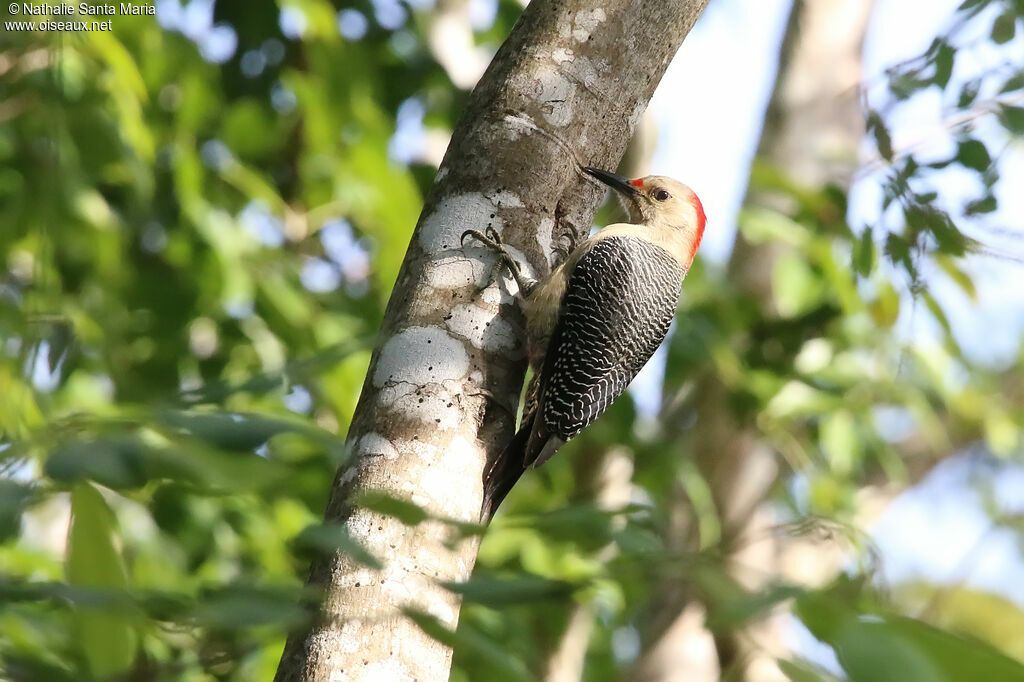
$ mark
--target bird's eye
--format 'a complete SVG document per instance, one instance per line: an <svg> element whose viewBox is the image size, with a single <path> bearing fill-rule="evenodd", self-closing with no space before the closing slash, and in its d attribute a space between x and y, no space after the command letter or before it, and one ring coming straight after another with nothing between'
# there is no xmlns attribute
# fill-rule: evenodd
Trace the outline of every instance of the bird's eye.
<svg viewBox="0 0 1024 682"><path fill-rule="evenodd" d="M662 202L667 200L672 197L669 192L663 189L659 189L654 192L653 196L656 200Z"/></svg>

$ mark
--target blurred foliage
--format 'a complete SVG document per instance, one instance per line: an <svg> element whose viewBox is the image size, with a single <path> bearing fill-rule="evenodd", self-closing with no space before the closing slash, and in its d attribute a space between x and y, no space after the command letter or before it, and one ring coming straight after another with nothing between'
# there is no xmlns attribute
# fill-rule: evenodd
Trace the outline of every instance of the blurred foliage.
<svg viewBox="0 0 1024 682"><path fill-rule="evenodd" d="M343 444L384 307L434 168L417 130L444 137L467 101L436 58L431 29L441 12L455 12L482 51L493 51L518 17L519 3L501 0L492 14L466 15L457 3L296 0L260 4L168 0L154 18L115 16L112 33L0 34L0 473L0 680L270 680L288 628L301 621L318 596L301 587L311 553L343 550L370 567L379 563L340 528L320 522L329 482L347 455ZM996 210L1000 152L963 125L953 127L956 155L933 162L892 146L892 108L931 88L969 116L994 118L1008 146L1023 134L1020 63L1010 63L951 92L963 47L957 33L987 21L986 44L1019 40L1021 3L967 0L950 33L887 78L896 103L868 115L885 180L886 223L859 231L846 224L846 194L832 187L796 187L781 169L755 163L751 187L787 196L791 211L750 208L741 218L743 234L753 243L784 242L792 250L771 271L773 298L767 306L739 290L721 270L698 263L688 277L684 305L670 348L661 414L645 420L626 397L558 459L523 479L485 536L475 577L454 589L466 599L458 631L449 633L427 614L410 614L428 633L457 647L452 679L531 680L540 675L576 604L589 604L597 614L587 654L586 680L616 680L643 651L665 580L684 581L700 595L717 634L780 612L794 613L817 638L833 647L849 680L1024 679L1018 628L990 626L1023 618L1016 603L945 586L908 587L891 595L874 578L871 545L852 529L865 488L913 483L938 460L979 442L1001 458L1020 458L1024 405L1020 368L979 367L963 354L927 279L936 270L977 296L960 257L986 249L982 219ZM690 457L699 379L711 373L725 385L727 406L785 463L772 499L784 522L776 532L797 538L825 527L850 538L859 562L824 588L801 586L776 575L763 590L751 592L728 577L720 543L722 522ZM573 463L603 457L612 442L636 455L630 505L608 509L596 503ZM938 204L929 178L953 166L978 174L984 191L956 210ZM919 302L945 326L940 344L919 343L898 334L898 320ZM679 547L673 517L680 494L696 509L697 544ZM421 509L375 497L360 502L413 526L426 520ZM793 680L835 680L837 675L795 655L782 665ZM457 536L484 529L454 525Z"/></svg>

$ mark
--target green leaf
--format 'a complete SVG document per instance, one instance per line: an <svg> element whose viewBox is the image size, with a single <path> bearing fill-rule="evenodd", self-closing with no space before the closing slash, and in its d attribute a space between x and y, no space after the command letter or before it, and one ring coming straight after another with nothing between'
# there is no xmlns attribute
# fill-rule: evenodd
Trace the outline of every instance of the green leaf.
<svg viewBox="0 0 1024 682"><path fill-rule="evenodd" d="M965 214L969 216L971 215L986 214L994 212L999 207L995 196L990 194L978 199L970 201L965 205L964 210Z"/></svg>
<svg viewBox="0 0 1024 682"><path fill-rule="evenodd" d="M860 621L845 634L846 643L840 642L839 647L849 650L854 640L859 640L865 673L877 673L879 653L884 653L885 642L900 642L907 669L892 671L908 673L912 667L918 666L919 678L906 674L902 677L872 678L876 680L885 679L930 682L934 680L948 680L952 682L973 682L977 680L999 680L1009 682L1024 682L1024 666L979 640L950 633L913 619L899 616L890 616L874 621ZM851 682L873 679L866 675L855 677L851 670ZM893 660L894 667L900 667L899 661Z"/></svg>
<svg viewBox="0 0 1024 682"><path fill-rule="evenodd" d="M872 231L869 227L865 227L861 234L854 243L852 265L855 272L863 277L868 276L871 272L874 263L875 255L875 251Z"/></svg>
<svg viewBox="0 0 1024 682"><path fill-rule="evenodd" d="M940 304L928 290L924 289L920 294L930 312L943 329L948 338L952 338L952 329L951 324Z"/></svg>
<svg viewBox="0 0 1024 682"><path fill-rule="evenodd" d="M898 100L906 100L916 92L927 86L928 82L919 77L916 71L899 73L889 79L888 86L891 94Z"/></svg>
<svg viewBox="0 0 1024 682"><path fill-rule="evenodd" d="M777 662L783 673L787 675L792 682L838 682L838 678L824 671L819 670L813 667L808 663L801 661L792 661L783 659L779 659Z"/></svg>
<svg viewBox="0 0 1024 682"><path fill-rule="evenodd" d="M148 480L145 465L147 447L135 438L105 438L93 440L70 441L59 444L48 457L44 468L47 475L57 481L68 482L90 479L114 489L128 489L142 487Z"/></svg>
<svg viewBox="0 0 1024 682"><path fill-rule="evenodd" d="M522 522L551 540L572 541L585 541L590 546L607 544L611 539L611 514L592 503L581 503L568 505L557 509L523 517L508 519L513 523Z"/></svg>
<svg viewBox="0 0 1024 682"><path fill-rule="evenodd" d="M382 492L368 491L359 495L355 504L367 509L396 519L406 525L414 526L426 521L429 517L426 511L413 502L395 497Z"/></svg>
<svg viewBox="0 0 1024 682"><path fill-rule="evenodd" d="M294 544L300 548L324 554L339 552L349 555L358 562L370 568L379 569L383 568L383 564L350 535L344 526L334 523L322 523L308 526L294 539Z"/></svg>
<svg viewBox="0 0 1024 682"><path fill-rule="evenodd" d="M882 613L860 614L848 605L848 598L835 589L827 593L809 593L797 598L795 612L815 637L832 646L851 682L973 682L977 680L1024 681L1024 666L980 640L947 632L915 619Z"/></svg>
<svg viewBox="0 0 1024 682"><path fill-rule="evenodd" d="M729 597L716 603L708 616L707 623L712 630L725 629L733 629L767 615L772 608L779 604L802 594L804 589L790 585L770 585L755 592L749 592L739 589Z"/></svg>
<svg viewBox="0 0 1024 682"><path fill-rule="evenodd" d="M886 624L849 618L844 620L833 645L836 649L840 661L852 682L952 682L937 662L912 643L894 635Z"/></svg>
<svg viewBox="0 0 1024 682"><path fill-rule="evenodd" d="M792 380L784 385L771 399L765 408L765 413L778 418L790 418L822 414L838 407L840 403L835 396L825 391L819 390L803 382Z"/></svg>
<svg viewBox="0 0 1024 682"><path fill-rule="evenodd" d="M185 430L190 434L224 450L241 451L249 451L258 447L277 434L292 431L307 431L309 427L289 420L253 414L213 412L163 411L158 414L157 418L169 425Z"/></svg>
<svg viewBox="0 0 1024 682"><path fill-rule="evenodd" d="M215 627L233 630L268 625L284 629L292 628L308 620L308 613L301 607L302 593L295 589L241 585L232 586L203 594L199 605L193 612L194 618L201 623Z"/></svg>
<svg viewBox="0 0 1024 682"><path fill-rule="evenodd" d="M992 161L991 157L985 145L981 141L974 139L961 142L958 146L957 158L963 166L980 172L984 172L991 165Z"/></svg>
<svg viewBox="0 0 1024 682"><path fill-rule="evenodd" d="M962 269L958 267L954 259L948 256L937 254L935 260L942 269L960 288L971 300L976 302L978 298L977 290L970 277Z"/></svg>
<svg viewBox="0 0 1024 682"><path fill-rule="evenodd" d="M936 72L933 78L933 82L943 89L947 86L953 70L956 50L947 43L943 43L939 49L935 59L936 68Z"/></svg>
<svg viewBox="0 0 1024 682"><path fill-rule="evenodd" d="M875 299L871 304L869 308L872 317L878 326L888 327L895 323L899 316L900 302L900 298L891 284L887 282L879 287L878 293Z"/></svg>
<svg viewBox="0 0 1024 682"><path fill-rule="evenodd" d="M998 93L1002 94L1022 89L1024 89L1024 72L1018 72L1018 73L1006 80Z"/></svg>
<svg viewBox="0 0 1024 682"><path fill-rule="evenodd" d="M972 106L979 93L981 84L981 79L971 79L965 83L961 88L957 106L961 109L966 109Z"/></svg>
<svg viewBox="0 0 1024 682"><path fill-rule="evenodd" d="M482 634L474 628L462 623L454 632L432 615L412 608L407 608L402 612L430 637L443 644L461 651L466 651L487 662L489 678L519 682L535 682L538 678L531 673L520 659L511 653L504 643L500 644Z"/></svg>
<svg viewBox="0 0 1024 682"><path fill-rule="evenodd" d="M1004 44L1012 40L1015 34L1016 26L1016 14L1011 10L1007 10L996 19L993 24L991 34L992 40L998 44Z"/></svg>
<svg viewBox="0 0 1024 682"><path fill-rule="evenodd" d="M1024 135L1024 107L1020 107L1007 105L1001 105L998 112L998 117L1003 126L1016 135Z"/></svg>
<svg viewBox="0 0 1024 682"><path fill-rule="evenodd" d="M281 138L274 131L274 119L262 104L254 98L242 98L232 104L223 115L221 128L223 141L235 152L242 156L261 158L269 154Z"/></svg>
<svg viewBox="0 0 1024 682"><path fill-rule="evenodd" d="M967 239L953 223L949 216L944 212L925 205L914 205L907 208L904 213L908 227L913 235L918 235L922 233L929 233L934 237L939 251L953 255L959 256L965 253L967 245Z"/></svg>
<svg viewBox="0 0 1024 682"><path fill-rule="evenodd" d="M879 153L884 159L891 162L893 158L893 152L891 136L880 115L875 111L871 111L868 117L867 124L867 128L874 136Z"/></svg>
<svg viewBox="0 0 1024 682"><path fill-rule="evenodd" d="M841 476L849 475L853 470L860 456L859 440L853 415L847 410L840 410L823 416L819 436L822 448L828 459L832 471Z"/></svg>
<svg viewBox="0 0 1024 682"><path fill-rule="evenodd" d="M966 238L947 216L938 216L931 224L931 231L936 240L939 251L956 256L962 256L966 252L967 244L968 243Z"/></svg>
<svg viewBox="0 0 1024 682"><path fill-rule="evenodd" d="M70 585L111 590L124 590L128 584L120 555L114 544L114 517L102 496L90 483L79 483L72 489L71 502L72 517L69 535L66 565L67 578ZM133 661L136 647L136 634L127 615L114 609L99 607L81 606L74 611L73 618L77 635L77 641L93 676L99 678L107 677L126 671Z"/></svg>
<svg viewBox="0 0 1024 682"><path fill-rule="evenodd" d="M446 582L442 584L445 588L462 596L465 601L479 603L495 607L562 598L572 593L577 588L573 584L563 581L548 579L536 576L527 575L508 579L475 576L467 581L459 583Z"/></svg>
<svg viewBox="0 0 1024 682"><path fill-rule="evenodd" d="M808 311L818 304L824 291L822 279L802 255L795 253L785 253L776 260L772 272L772 288L777 309L782 316L792 318Z"/></svg>
<svg viewBox="0 0 1024 682"><path fill-rule="evenodd" d="M31 487L8 479L0 479L0 544L19 533L22 512L31 502L36 495Z"/></svg>
<svg viewBox="0 0 1024 682"><path fill-rule="evenodd" d="M46 474L58 481L69 482L90 479L113 489L121 490L138 488L155 479L180 479L209 489L234 490L260 487L273 482L275 476L280 476L280 463L250 453L236 454L208 448L199 443L170 444L153 444L140 437L121 436L60 443L47 460L45 467Z"/></svg>
<svg viewBox="0 0 1024 682"><path fill-rule="evenodd" d="M894 263L902 263L910 269L913 267L910 258L910 253L909 244L905 238L900 235L892 233L887 236L885 247L885 255Z"/></svg>

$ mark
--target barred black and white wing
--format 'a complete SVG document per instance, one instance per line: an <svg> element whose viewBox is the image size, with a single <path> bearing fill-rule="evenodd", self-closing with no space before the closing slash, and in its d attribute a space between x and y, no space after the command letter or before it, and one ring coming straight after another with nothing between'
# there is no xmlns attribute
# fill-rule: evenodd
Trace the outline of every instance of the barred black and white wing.
<svg viewBox="0 0 1024 682"><path fill-rule="evenodd" d="M560 447L600 416L625 389L663 341L674 316L685 270L666 250L646 240L629 236L614 236L597 240L591 249L581 257L570 275L558 320L541 374L540 398L525 453L527 464L540 465Z"/></svg>

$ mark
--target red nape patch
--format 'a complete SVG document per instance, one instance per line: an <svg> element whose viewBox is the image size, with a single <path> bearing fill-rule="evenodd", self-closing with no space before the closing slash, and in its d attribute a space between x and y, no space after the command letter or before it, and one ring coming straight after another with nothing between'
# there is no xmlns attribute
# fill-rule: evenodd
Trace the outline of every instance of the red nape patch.
<svg viewBox="0 0 1024 682"><path fill-rule="evenodd" d="M640 188L643 186L643 180L641 179L634 179L629 181L629 184L633 186L633 187Z"/></svg>
<svg viewBox="0 0 1024 682"><path fill-rule="evenodd" d="M696 236L691 247L690 256L690 261L692 261L703 237L706 223L706 216L701 202L695 193L691 193L691 204L695 210L697 221L697 229Z"/></svg>

